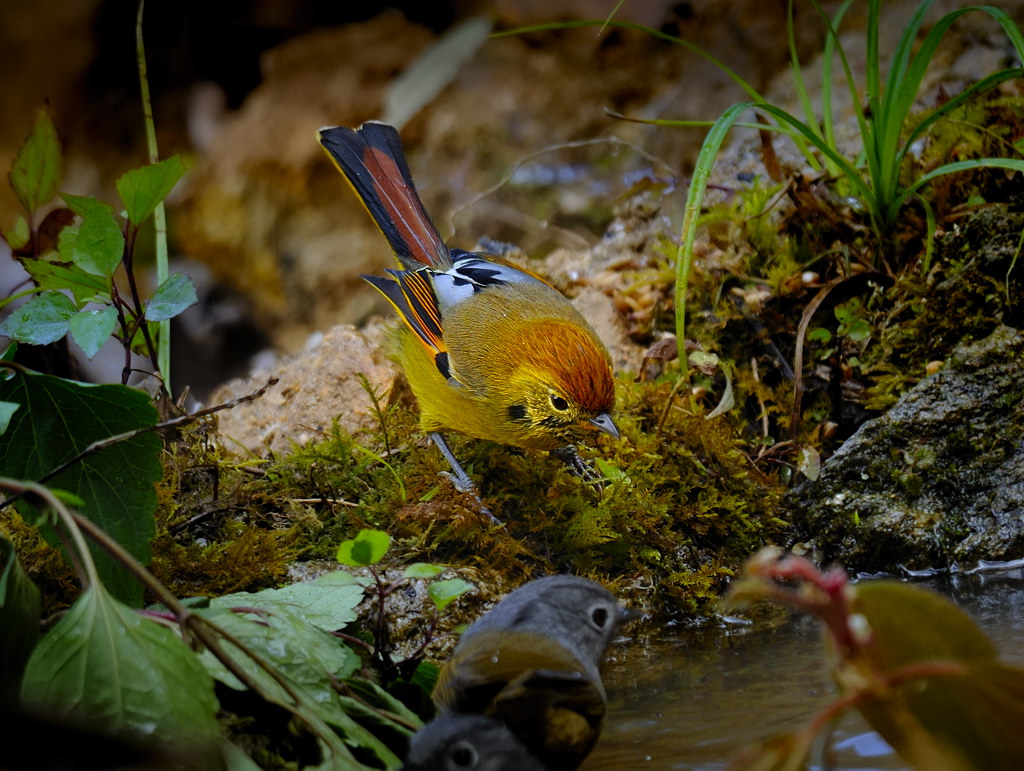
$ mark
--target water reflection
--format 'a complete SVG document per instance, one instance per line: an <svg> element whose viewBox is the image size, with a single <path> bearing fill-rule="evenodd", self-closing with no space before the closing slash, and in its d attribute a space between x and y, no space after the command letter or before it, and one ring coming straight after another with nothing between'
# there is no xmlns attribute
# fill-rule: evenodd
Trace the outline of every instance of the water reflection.
<svg viewBox="0 0 1024 771"><path fill-rule="evenodd" d="M709 771L726 768L730 758L748 744L800 727L833 698L834 691L824 666L818 623L796 615L781 624L701 630L666 631L662 638L652 643L614 646L604 672L610 703L607 726L599 744L581 770L585 771L619 771L626 769ZM1020 570L928 579L915 582L946 594L962 606L995 642L1005 661L1024 667L1024 578ZM815 750L812 768L866 771L894 771L908 768L856 713L843 717Z"/></svg>

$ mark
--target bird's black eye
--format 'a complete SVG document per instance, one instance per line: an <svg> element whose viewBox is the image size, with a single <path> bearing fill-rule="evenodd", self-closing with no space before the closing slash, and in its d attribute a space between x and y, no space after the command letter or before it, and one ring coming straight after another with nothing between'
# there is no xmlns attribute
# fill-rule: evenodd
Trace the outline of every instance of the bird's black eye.
<svg viewBox="0 0 1024 771"><path fill-rule="evenodd" d="M599 628L603 629L607 623L609 617L608 610L603 607L599 607L592 610L591 617L592 622Z"/></svg>
<svg viewBox="0 0 1024 771"><path fill-rule="evenodd" d="M455 768L466 769L472 768L476 765L477 759L477 753L474 747L468 743L464 742L459 742L450 749L449 756Z"/></svg>
<svg viewBox="0 0 1024 771"><path fill-rule="evenodd" d="M559 395L552 393L550 396L551 405L558 411L566 411L569 407L568 401Z"/></svg>

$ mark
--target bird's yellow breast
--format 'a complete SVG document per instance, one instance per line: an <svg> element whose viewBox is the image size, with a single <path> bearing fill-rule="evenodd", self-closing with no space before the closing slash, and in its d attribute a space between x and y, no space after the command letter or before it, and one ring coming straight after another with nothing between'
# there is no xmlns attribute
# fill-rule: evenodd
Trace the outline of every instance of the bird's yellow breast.
<svg viewBox="0 0 1024 771"><path fill-rule="evenodd" d="M396 356L420 405L422 427L428 431L450 429L474 437L531 449L553 449L566 443L564 438L541 426L510 420L509 408L524 398L524 383L539 380L574 395L593 414L612 410L614 398L610 359L605 348L584 319L566 298L547 285L513 284L488 289L446 310L442 322L452 380L448 382L438 369L433 356L403 323L396 333Z"/></svg>

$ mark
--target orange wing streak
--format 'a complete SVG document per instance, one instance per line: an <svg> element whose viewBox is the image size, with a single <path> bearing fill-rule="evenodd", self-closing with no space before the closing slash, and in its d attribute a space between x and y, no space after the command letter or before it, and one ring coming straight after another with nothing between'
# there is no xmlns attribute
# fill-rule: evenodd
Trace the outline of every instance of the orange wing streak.
<svg viewBox="0 0 1024 771"><path fill-rule="evenodd" d="M419 335L426 345L439 353L447 350L441 334L442 327L440 314L435 296L428 279L422 274L414 272L403 274L403 292L408 300L410 312L415 316L418 323L414 328L419 329Z"/></svg>

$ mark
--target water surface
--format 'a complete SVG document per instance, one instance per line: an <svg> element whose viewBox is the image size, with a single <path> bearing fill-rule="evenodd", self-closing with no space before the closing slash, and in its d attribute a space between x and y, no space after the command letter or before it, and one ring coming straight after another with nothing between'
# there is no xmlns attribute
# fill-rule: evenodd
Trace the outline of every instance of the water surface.
<svg viewBox="0 0 1024 771"><path fill-rule="evenodd" d="M795 616L781 624L725 625L713 630L667 630L660 639L645 644L629 643L613 646L604 673L610 701L608 720L601 740L581 771L619 771L630 769L697 771L724 769L733 755L748 744L801 727L836 696L822 654L819 624L806 616ZM1024 667L1024 575L1020 569L916 581L952 598L967 611L995 642L1004 660ZM901 771L909 768L854 712L841 719L815 750L811 768L865 771Z"/></svg>

